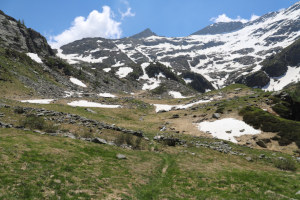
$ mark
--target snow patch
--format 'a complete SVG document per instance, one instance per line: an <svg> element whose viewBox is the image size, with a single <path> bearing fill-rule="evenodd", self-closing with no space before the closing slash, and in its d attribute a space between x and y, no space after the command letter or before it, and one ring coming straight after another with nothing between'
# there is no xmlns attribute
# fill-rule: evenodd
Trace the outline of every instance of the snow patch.
<svg viewBox="0 0 300 200"><path fill-rule="evenodd" d="M104 68L103 71L107 72L111 71L111 68Z"/></svg>
<svg viewBox="0 0 300 200"><path fill-rule="evenodd" d="M36 99L34 100L21 100L22 103L26 103L41 104L49 104L53 101L55 100L53 99Z"/></svg>
<svg viewBox="0 0 300 200"><path fill-rule="evenodd" d="M171 110L177 106L170 105L160 104L153 104L155 107L155 111L158 112L162 111L166 111L166 112Z"/></svg>
<svg viewBox="0 0 300 200"><path fill-rule="evenodd" d="M33 53L26 53L27 57L28 56L33 60L38 63L43 63L39 56L37 54Z"/></svg>
<svg viewBox="0 0 300 200"><path fill-rule="evenodd" d="M115 98L116 96L112 94L108 93L102 93L98 94L98 96L108 98Z"/></svg>
<svg viewBox="0 0 300 200"><path fill-rule="evenodd" d="M71 77L70 80L73 84L83 87L87 87L83 82L73 77Z"/></svg>
<svg viewBox="0 0 300 200"><path fill-rule="evenodd" d="M90 107L105 108L119 108L122 106L118 105L107 105L94 102L90 102L85 100L82 100L78 101L74 101L67 104L74 107Z"/></svg>
<svg viewBox="0 0 300 200"><path fill-rule="evenodd" d="M209 121L202 122L198 124L198 129L201 131L206 132L212 134L213 137L233 142L233 143L237 143L237 140L234 138L244 135L252 135L259 134L260 130L255 129L244 122L233 118L224 118L226 119L217 120L213 122L207 122Z"/></svg>
<svg viewBox="0 0 300 200"><path fill-rule="evenodd" d="M112 67L119 67L124 65L124 63L121 63L119 60L117 63L111 66Z"/></svg>
<svg viewBox="0 0 300 200"><path fill-rule="evenodd" d="M75 54L63 54L61 49L56 50L58 51L57 56L63 59L68 60L66 61L70 64L75 64L79 63L79 61L91 63L102 63L103 61L104 60L108 58L107 56L98 58L94 58L90 53L88 56L86 56Z"/></svg>
<svg viewBox="0 0 300 200"><path fill-rule="evenodd" d="M193 80L189 78L185 78L184 80L186 84L192 83Z"/></svg>
<svg viewBox="0 0 300 200"><path fill-rule="evenodd" d="M64 91L65 95L64 98L72 97L76 96L74 97L82 97L83 93L81 92L68 91Z"/></svg>
<svg viewBox="0 0 300 200"><path fill-rule="evenodd" d="M286 86L291 83L295 82L299 82L300 80L300 67L292 67L288 66L288 68L287 73L280 77L275 77L271 78L270 83L264 87L262 89L266 91L276 91L281 90Z"/></svg>
<svg viewBox="0 0 300 200"><path fill-rule="evenodd" d="M153 104L155 107L156 112L165 111L167 112L173 109L175 110L182 109L187 109L195 105L211 102L214 99L211 99L207 100L200 100L192 103L179 105L174 105L158 104Z"/></svg>
<svg viewBox="0 0 300 200"><path fill-rule="evenodd" d="M127 76L129 73L133 72L133 69L129 67L120 67L116 73L117 76L118 74L119 78L123 78Z"/></svg>
<svg viewBox="0 0 300 200"><path fill-rule="evenodd" d="M172 96L174 98L190 98L188 97L183 96L180 92L174 91L169 91L169 93L168 94Z"/></svg>

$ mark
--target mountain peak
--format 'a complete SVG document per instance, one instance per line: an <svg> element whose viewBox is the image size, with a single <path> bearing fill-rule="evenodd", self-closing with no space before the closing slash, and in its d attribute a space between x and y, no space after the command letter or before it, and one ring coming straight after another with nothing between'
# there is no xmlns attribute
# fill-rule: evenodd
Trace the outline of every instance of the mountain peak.
<svg viewBox="0 0 300 200"><path fill-rule="evenodd" d="M131 38L135 39L139 39L148 37L153 36L158 36L148 28L143 31L130 37Z"/></svg>
<svg viewBox="0 0 300 200"><path fill-rule="evenodd" d="M192 34L193 35L210 35L221 34L236 31L242 28L243 28L244 24L242 22L236 21L232 21L234 22L221 22L212 24Z"/></svg>

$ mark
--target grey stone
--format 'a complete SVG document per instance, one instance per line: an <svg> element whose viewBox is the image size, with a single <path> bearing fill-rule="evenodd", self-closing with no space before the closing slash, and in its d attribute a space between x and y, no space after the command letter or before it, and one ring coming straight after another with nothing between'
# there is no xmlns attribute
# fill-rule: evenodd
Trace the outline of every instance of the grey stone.
<svg viewBox="0 0 300 200"><path fill-rule="evenodd" d="M179 115L177 114L175 114L170 118L174 119L179 118Z"/></svg>
<svg viewBox="0 0 300 200"><path fill-rule="evenodd" d="M220 113L214 113L212 117L216 119L219 119L221 117Z"/></svg>
<svg viewBox="0 0 300 200"><path fill-rule="evenodd" d="M166 129L166 126L164 126L159 130L162 131L166 131L167 127Z"/></svg>
<svg viewBox="0 0 300 200"><path fill-rule="evenodd" d="M241 88L238 88L234 89L234 91L241 91L243 89Z"/></svg>
<svg viewBox="0 0 300 200"><path fill-rule="evenodd" d="M122 154L118 154L115 156L119 159L126 159L128 158L124 155Z"/></svg>
<svg viewBox="0 0 300 200"><path fill-rule="evenodd" d="M93 110L89 108L86 108L86 112L87 111L91 113L95 114L98 113Z"/></svg>
<svg viewBox="0 0 300 200"><path fill-rule="evenodd" d="M107 144L107 141L104 139L102 139L97 137L93 139L92 142L100 144Z"/></svg>
<svg viewBox="0 0 300 200"><path fill-rule="evenodd" d="M246 160L250 162L253 161L252 157L249 157L249 156L245 158Z"/></svg>
<svg viewBox="0 0 300 200"><path fill-rule="evenodd" d="M256 142L257 145L263 148L267 148L266 144L261 140L260 140Z"/></svg>
<svg viewBox="0 0 300 200"><path fill-rule="evenodd" d="M259 159L261 159L265 158L265 154L261 154L259 157Z"/></svg>

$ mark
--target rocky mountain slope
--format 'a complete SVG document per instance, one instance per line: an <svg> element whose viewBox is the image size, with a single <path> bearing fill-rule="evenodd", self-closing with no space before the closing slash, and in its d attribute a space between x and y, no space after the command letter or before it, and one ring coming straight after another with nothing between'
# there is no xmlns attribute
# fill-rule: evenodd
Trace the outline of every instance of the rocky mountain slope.
<svg viewBox="0 0 300 200"><path fill-rule="evenodd" d="M240 80L242 76L248 75L250 73L257 73L259 78L265 75L258 71L262 68L261 62L267 58L277 53L297 40L300 35L300 3L298 2L287 9L275 12L269 13L255 20L245 23L237 22L221 23L213 24L187 37L179 37L171 38L158 36L148 29L132 37L124 38L116 40L109 40L101 38L89 38L81 40L62 46L58 51L57 55L64 59L67 59L70 64L77 64L81 63L98 66L94 69L100 72L116 69L130 70L130 64L135 63L139 65L151 62L159 62L171 68L173 72L180 76L183 73L188 71L202 75L207 80L216 88L220 88ZM266 87L266 89L277 89L277 87L268 87L267 84L274 85L278 84L270 79L260 82L255 79L245 82L251 82L251 86ZM186 79L187 84L194 80ZM151 80L147 82L151 85ZM158 75L155 79L159 80ZM272 73L267 76L273 76Z"/></svg>

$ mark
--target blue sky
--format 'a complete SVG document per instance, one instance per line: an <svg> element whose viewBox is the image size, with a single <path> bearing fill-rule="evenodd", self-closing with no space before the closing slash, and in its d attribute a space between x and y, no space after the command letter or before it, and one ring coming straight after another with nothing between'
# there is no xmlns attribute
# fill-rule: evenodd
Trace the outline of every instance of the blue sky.
<svg viewBox="0 0 300 200"><path fill-rule="evenodd" d="M212 23L211 19L216 18L220 15L225 14L229 18L235 19L239 16L244 19L250 19L253 14L260 16L269 12L276 11L282 8L286 8L299 1L297 0L198 0L1 0L0 5L0 9L9 15L17 19L24 19L26 26L34 29L46 36L48 40L53 39L67 30L72 28L73 23L73 32L69 32L69 35L76 35L76 31L83 30L87 36L101 36L110 38L125 37L135 34L147 28L149 28L159 35L172 37L181 36L186 36ZM95 29L87 33L86 29L91 26ZM80 19L74 24L75 18L80 16L85 17ZM63 36L59 39L65 39L68 35L67 31ZM87 18L93 10L97 11L92 14L88 21ZM104 10L102 6L107 6Z"/></svg>

